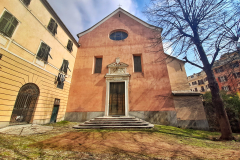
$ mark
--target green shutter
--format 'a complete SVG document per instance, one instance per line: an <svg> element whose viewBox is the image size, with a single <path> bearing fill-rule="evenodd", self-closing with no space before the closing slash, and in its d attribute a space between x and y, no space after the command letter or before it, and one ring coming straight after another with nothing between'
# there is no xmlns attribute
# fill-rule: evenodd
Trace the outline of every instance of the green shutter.
<svg viewBox="0 0 240 160"><path fill-rule="evenodd" d="M67 48L71 53L72 49L73 43L70 39L68 42Z"/></svg>
<svg viewBox="0 0 240 160"><path fill-rule="evenodd" d="M59 24L55 23L54 30L54 35L57 34L57 29L58 25Z"/></svg>
<svg viewBox="0 0 240 160"><path fill-rule="evenodd" d="M0 20L0 31L5 34L9 36L9 35L11 36L15 28L13 25L12 27L12 22L15 18L8 12L6 10ZM14 25L17 26L18 22L17 21L17 24ZM9 29L10 31L8 34Z"/></svg>
<svg viewBox="0 0 240 160"><path fill-rule="evenodd" d="M58 70L61 72L65 72L63 73L67 74L67 71L69 64L68 60L63 60L63 62L61 68Z"/></svg>
<svg viewBox="0 0 240 160"><path fill-rule="evenodd" d="M50 51L50 47L46 45L45 47L45 51L43 59L46 63L48 60L48 56Z"/></svg>
<svg viewBox="0 0 240 160"><path fill-rule="evenodd" d="M12 17L10 22L6 31L6 35L9 35L7 36L11 37L14 31L18 24L18 22L15 17Z"/></svg>
<svg viewBox="0 0 240 160"><path fill-rule="evenodd" d="M49 53L50 51L50 47L44 43L41 43L41 45L37 54L37 57L42 60L46 62L48 61L48 55L52 58Z"/></svg>
<svg viewBox="0 0 240 160"><path fill-rule="evenodd" d="M54 34L55 22L52 18L51 18L47 28L48 28L50 32Z"/></svg>
<svg viewBox="0 0 240 160"><path fill-rule="evenodd" d="M41 45L38 51L37 56L39 59L43 59L44 54L45 50L45 45L47 44L41 43Z"/></svg>

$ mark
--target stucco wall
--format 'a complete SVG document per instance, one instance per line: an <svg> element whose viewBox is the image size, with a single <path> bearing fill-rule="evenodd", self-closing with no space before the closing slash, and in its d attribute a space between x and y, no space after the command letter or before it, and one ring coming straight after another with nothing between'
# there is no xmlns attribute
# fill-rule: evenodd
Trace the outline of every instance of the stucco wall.
<svg viewBox="0 0 240 160"><path fill-rule="evenodd" d="M185 69L185 63L175 58L169 56L166 60L168 71L171 87L172 91L187 91L185 90L189 91L190 89L188 83L187 77Z"/></svg>
<svg viewBox="0 0 240 160"><path fill-rule="evenodd" d="M119 57L121 62L123 62L129 65L127 69L128 73L131 75L129 83L129 111L165 111L174 110L173 100L169 98L171 95L171 89L166 62L162 61L165 57L164 51L156 52L150 52L154 50L161 50L162 48L154 48L149 47L151 41L148 39L153 36L153 31L121 12L119 12L107 20L95 29L79 38L79 42L81 46L78 51L74 68L68 103L67 112L99 112L105 110L106 88L106 81L104 77L107 72L107 65L114 62L117 57ZM128 38L121 41L112 41L109 37L110 32L117 29L125 29L128 33ZM141 54L142 58L142 73L137 73L133 72L133 54ZM94 58L95 56L99 56L103 57L102 64L102 70L101 74L93 74Z"/></svg>
<svg viewBox="0 0 240 160"><path fill-rule="evenodd" d="M184 128L188 128L201 129L208 130L209 128L204 109L202 101L202 98L199 96L173 96L175 107L177 114L178 127L179 126Z"/></svg>
<svg viewBox="0 0 240 160"><path fill-rule="evenodd" d="M62 26L58 25L57 34L54 36L48 31L47 26L52 16L44 6L40 0L32 0L29 6L27 7L19 0L1 0L0 7L0 17L6 10L10 13L19 21L18 25L13 34L12 37L7 37L1 34L0 35L0 54L4 55L0 61L0 76L1 74L0 83L0 128L9 124L9 123L18 92L23 85L29 83L34 83L40 88L40 94L32 122L35 123L45 123L49 122L52 112L54 101L55 98L60 99L60 106L57 121L63 120L65 113L70 85L72 72L68 72L68 77L65 82L63 90L56 87L55 81L64 58L69 61L69 67L71 71L73 70L77 48L77 46L73 43L73 50L70 54L66 47L70 38L61 27ZM45 64L41 61L36 61L36 56L40 45L43 40L51 49L50 53L53 59L49 57L48 64Z"/></svg>

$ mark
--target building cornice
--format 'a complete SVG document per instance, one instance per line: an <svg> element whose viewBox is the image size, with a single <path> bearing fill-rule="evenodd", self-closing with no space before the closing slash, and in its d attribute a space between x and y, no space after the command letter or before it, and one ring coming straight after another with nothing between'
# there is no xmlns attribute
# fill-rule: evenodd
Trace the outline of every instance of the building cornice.
<svg viewBox="0 0 240 160"><path fill-rule="evenodd" d="M78 48L80 45L75 39L73 36L62 21L57 14L50 5L47 1L48 0L40 0L45 7L53 17L58 23L65 32L74 43Z"/></svg>

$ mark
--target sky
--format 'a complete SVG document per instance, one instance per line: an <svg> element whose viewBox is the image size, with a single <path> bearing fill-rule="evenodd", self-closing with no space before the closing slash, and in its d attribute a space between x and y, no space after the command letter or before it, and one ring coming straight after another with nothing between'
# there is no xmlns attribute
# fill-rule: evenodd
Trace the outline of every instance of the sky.
<svg viewBox="0 0 240 160"><path fill-rule="evenodd" d="M143 11L148 3L151 1L149 0L48 0L48 1L52 7L66 26L74 37L75 37L77 41L77 34L86 30L94 25L100 21L119 7L119 5L125 10L144 21L148 22L147 19L143 13ZM185 67L187 75L188 76L201 71L202 70L189 64L186 64ZM171 52L169 51L164 51L167 52Z"/></svg>

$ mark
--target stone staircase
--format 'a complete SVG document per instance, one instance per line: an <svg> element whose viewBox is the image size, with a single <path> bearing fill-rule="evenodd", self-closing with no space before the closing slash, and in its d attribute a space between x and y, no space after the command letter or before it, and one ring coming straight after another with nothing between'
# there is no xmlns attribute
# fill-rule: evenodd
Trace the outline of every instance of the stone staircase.
<svg viewBox="0 0 240 160"><path fill-rule="evenodd" d="M97 117L95 118L80 124L75 126L73 126L73 128L78 129L96 129L113 128L135 128L139 129L152 128L155 126L152 124L150 124L150 123L140 119L133 117L129 117L122 116L118 117Z"/></svg>

